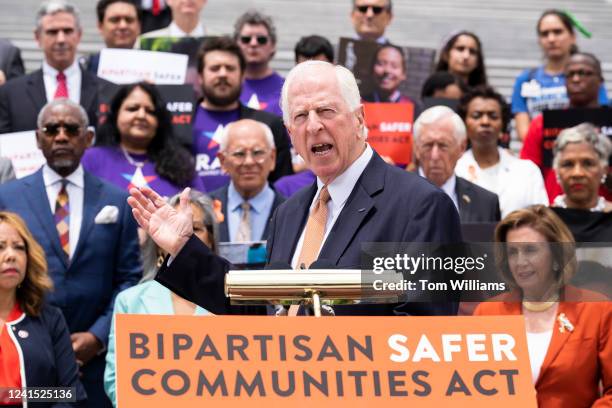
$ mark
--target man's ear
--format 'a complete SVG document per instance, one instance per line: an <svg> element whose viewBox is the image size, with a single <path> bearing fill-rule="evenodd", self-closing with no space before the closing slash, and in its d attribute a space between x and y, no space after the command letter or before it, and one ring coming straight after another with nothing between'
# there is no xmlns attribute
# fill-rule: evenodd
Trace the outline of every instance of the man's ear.
<svg viewBox="0 0 612 408"><path fill-rule="evenodd" d="M362 130L366 128L365 115L365 111L364 106L362 103L354 112L359 124L360 128L362 131L359 137L363 136L367 136L367 133Z"/></svg>
<svg viewBox="0 0 612 408"><path fill-rule="evenodd" d="M460 145L460 149L462 153L466 151L467 147L467 137L461 141Z"/></svg>
<svg viewBox="0 0 612 408"><path fill-rule="evenodd" d="M42 150L41 142L41 138L43 137L40 130L36 130L35 134L36 136L37 147L41 150Z"/></svg>
<svg viewBox="0 0 612 408"><path fill-rule="evenodd" d="M86 146L89 147L92 145L92 144L94 140L95 134L93 130L89 128L85 130Z"/></svg>
<svg viewBox="0 0 612 408"><path fill-rule="evenodd" d="M227 173L227 169L225 167L226 158L225 154L221 151L218 151L216 155L217 158L219 159L222 170L226 173Z"/></svg>
<svg viewBox="0 0 612 408"><path fill-rule="evenodd" d="M271 161L270 172L274 171L275 170L276 162L276 150L275 148L271 150Z"/></svg>

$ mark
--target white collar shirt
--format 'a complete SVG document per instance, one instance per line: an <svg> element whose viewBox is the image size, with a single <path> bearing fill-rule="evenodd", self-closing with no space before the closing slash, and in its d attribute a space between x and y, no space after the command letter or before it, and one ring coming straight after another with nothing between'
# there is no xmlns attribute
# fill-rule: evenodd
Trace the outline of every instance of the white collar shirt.
<svg viewBox="0 0 612 408"><path fill-rule="evenodd" d="M373 154L372 148L366 144L366 148L358 158L340 175L327 186L331 199L327 202L328 213L324 235L319 252L323 246L328 236L346 203L358 180L372 158ZM294 252L291 263L291 267L296 270L299 257L302 249L305 232L305 224ZM324 184L317 176L317 191L309 207L311 211L317 201L322 188Z"/></svg>
<svg viewBox="0 0 612 408"><path fill-rule="evenodd" d="M82 73L76 58L72 65L63 71L66 77L68 92L68 96L70 100L78 104L80 103L82 77ZM59 71L52 67L45 61L43 61L42 67L46 98L48 102L52 101L56 92L58 83L57 78Z"/></svg>

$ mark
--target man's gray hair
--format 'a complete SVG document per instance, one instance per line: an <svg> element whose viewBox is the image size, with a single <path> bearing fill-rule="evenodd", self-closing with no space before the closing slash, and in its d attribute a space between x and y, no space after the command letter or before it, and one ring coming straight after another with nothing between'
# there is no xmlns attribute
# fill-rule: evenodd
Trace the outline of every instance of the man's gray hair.
<svg viewBox="0 0 612 408"><path fill-rule="evenodd" d="M89 123L88 115L84 108L80 105L67 98L59 98L47 103L40 111L37 117L37 126L39 129L43 127L43 120L46 112L51 109L57 106L66 106L74 109L79 112L79 120L84 130L88 127Z"/></svg>
<svg viewBox="0 0 612 408"><path fill-rule="evenodd" d="M453 133L456 140L460 143L462 143L466 140L467 136L466 126L460 116L450 108L446 106L438 105L427 109L420 114L413 127L413 137L415 144L421 134L423 126L431 125L437 122L441 122L446 120L450 120L453 126Z"/></svg>
<svg viewBox="0 0 612 408"><path fill-rule="evenodd" d="M83 30L82 29L79 10L74 5L63 0L50 0L42 3L38 9L35 22L36 26L36 31L39 32L41 28L41 22L42 18L48 15L52 15L61 12L65 12L73 15L75 19L76 26L79 31Z"/></svg>
<svg viewBox="0 0 612 408"><path fill-rule="evenodd" d="M356 80L352 72L343 66L335 65L325 61L309 60L296 65L288 74L282 87L280 104L283 114L283 120L286 125L290 125L291 117L289 110L289 96L288 91L292 83L296 77L302 77L309 74L306 72L317 67L328 67L334 69L342 97L347 105L350 111L353 112L361 107L361 98ZM367 128L364 126L362 130L362 136L367 137Z"/></svg>
<svg viewBox="0 0 612 408"><path fill-rule="evenodd" d="M238 42L239 37L243 26L247 24L252 25L262 25L266 27L272 43L276 45L277 37L276 28L273 21L271 17L260 12L256 10L251 9L241 15L235 23L234 26L234 40Z"/></svg>
<svg viewBox="0 0 612 408"><path fill-rule="evenodd" d="M213 203L211 198L200 192L192 189L189 194L189 198L192 204L201 209L203 213L203 222L212 243L211 249L216 255L218 252L219 237L218 224ZM143 267L143 275L140 283L153 280L157 274L159 268L158 263L160 255L160 250L150 236L147 236L145 241L142 247L141 256ZM179 204L180 193L168 199L168 204L175 208Z"/></svg>
<svg viewBox="0 0 612 408"><path fill-rule="evenodd" d="M264 134L266 142L269 148L274 149L276 148L273 134L271 128L267 124L253 120L252 120L256 126L259 126ZM240 121L235 121L237 122L232 122L225 126L222 132L219 151L225 152L228 144L229 144L229 133L232 127Z"/></svg>
<svg viewBox="0 0 612 408"><path fill-rule="evenodd" d="M555 141L553 148L553 169L558 170L560 158L562 152L568 144L575 143L587 143L592 147L598 156L602 166L607 168L609 158L612 151L612 144L608 138L600 133L595 126L589 123L582 123L582 124L566 129L560 132Z"/></svg>

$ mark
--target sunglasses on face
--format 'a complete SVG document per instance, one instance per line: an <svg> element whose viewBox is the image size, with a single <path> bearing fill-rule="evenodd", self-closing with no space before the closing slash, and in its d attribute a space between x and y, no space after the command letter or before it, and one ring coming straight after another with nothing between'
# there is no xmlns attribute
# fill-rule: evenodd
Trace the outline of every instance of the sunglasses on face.
<svg viewBox="0 0 612 408"><path fill-rule="evenodd" d="M378 15L387 9L385 8L387 7L378 6L364 5L362 6L357 6L354 8L360 12L360 13L365 14L368 12L368 9L372 9L373 14Z"/></svg>
<svg viewBox="0 0 612 408"><path fill-rule="evenodd" d="M60 133L60 129L63 129L65 134L69 137L75 137L80 134L81 126L75 123L51 123L43 125L41 130L44 135L48 137L56 137Z"/></svg>
<svg viewBox="0 0 612 408"><path fill-rule="evenodd" d="M255 36L240 36L240 39L241 43L246 45L251 43L253 37L255 38L258 45L265 45L267 44L269 39L267 36L262 35L259 35Z"/></svg>

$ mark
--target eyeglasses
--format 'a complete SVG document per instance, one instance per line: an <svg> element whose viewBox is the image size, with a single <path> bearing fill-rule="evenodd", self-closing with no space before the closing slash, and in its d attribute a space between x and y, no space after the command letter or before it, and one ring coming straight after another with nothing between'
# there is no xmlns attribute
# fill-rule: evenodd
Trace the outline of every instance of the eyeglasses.
<svg viewBox="0 0 612 408"><path fill-rule="evenodd" d="M246 160L248 155L250 154L252 158L255 163L259 164L263 163L266 159L269 151L264 149L256 149L252 150L239 150L229 153L229 155L232 159L234 161L238 164L243 164Z"/></svg>
<svg viewBox="0 0 612 408"><path fill-rule="evenodd" d="M74 123L50 123L43 125L41 130L44 135L48 137L56 137L60 133L60 129L63 129L65 134L69 137L75 137L80 135L81 125Z"/></svg>
<svg viewBox="0 0 612 408"><path fill-rule="evenodd" d="M571 70L566 72L566 78L574 78L572 77L577 76L580 78L587 78L592 76L596 74L595 73L594 71L579 69L581 70Z"/></svg>
<svg viewBox="0 0 612 408"><path fill-rule="evenodd" d="M365 14L368 12L368 9L372 9L373 14L378 15L384 11L387 10L387 7L379 6L364 5L362 6L355 6L355 9L359 11L360 13Z"/></svg>
<svg viewBox="0 0 612 408"><path fill-rule="evenodd" d="M256 36L240 36L240 40L242 44L250 44L252 40L253 37L255 38L258 45L265 45L267 44L269 39L267 36L263 35L258 35Z"/></svg>

